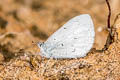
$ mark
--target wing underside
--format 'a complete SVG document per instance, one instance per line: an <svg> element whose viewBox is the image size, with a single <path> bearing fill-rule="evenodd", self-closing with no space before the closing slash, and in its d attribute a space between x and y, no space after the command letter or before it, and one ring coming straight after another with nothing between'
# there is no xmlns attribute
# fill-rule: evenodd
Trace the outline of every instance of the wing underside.
<svg viewBox="0 0 120 80"><path fill-rule="evenodd" d="M92 20L90 16L86 14L82 15L81 15L74 18L69 21L58 30L52 35L48 38L48 40L40 47L43 49L42 54L44 54L44 56L50 58L50 57L57 58L71 58L84 57L91 48L94 42L94 37L95 35L94 30L94 26Z"/></svg>

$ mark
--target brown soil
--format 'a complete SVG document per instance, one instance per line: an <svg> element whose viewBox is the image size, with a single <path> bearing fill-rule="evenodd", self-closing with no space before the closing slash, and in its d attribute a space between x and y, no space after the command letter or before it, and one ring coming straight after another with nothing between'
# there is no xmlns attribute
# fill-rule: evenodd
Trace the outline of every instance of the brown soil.
<svg viewBox="0 0 120 80"><path fill-rule="evenodd" d="M115 24L113 26L113 41L111 45L109 46L108 50L106 50L102 52L96 52L95 50L91 50L86 57L77 59L57 59L59 60L52 59L48 59L44 58L39 55L40 49L37 47L36 42L41 42L45 41L48 37L71 18L78 15L87 13L91 15L94 23L96 35L95 39L95 43L93 47L94 48L99 49L99 50L103 48L107 38L108 34L107 26L106 25L107 21L108 9L105 0L99 0L101 1L95 0L41 0L0 0L0 80L49 80L47 79L54 80L120 80L120 46L120 16L118 16L115 21L115 19L116 15L120 12L119 10L120 4L119 6L120 1L118 0L110 0L112 11L111 24ZM36 43L32 43L33 40Z"/></svg>

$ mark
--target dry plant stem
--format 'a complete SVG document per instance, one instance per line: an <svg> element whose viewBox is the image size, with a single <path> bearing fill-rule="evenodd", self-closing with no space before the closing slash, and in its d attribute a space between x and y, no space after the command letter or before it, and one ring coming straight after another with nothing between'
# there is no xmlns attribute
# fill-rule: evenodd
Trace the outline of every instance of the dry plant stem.
<svg viewBox="0 0 120 80"><path fill-rule="evenodd" d="M120 13L118 13L114 21L114 25L113 23L114 26L116 22L120 15Z"/></svg>
<svg viewBox="0 0 120 80"><path fill-rule="evenodd" d="M108 0L106 0L106 1L108 8L109 12L107 21L107 25L108 29L112 28L110 27L110 23L111 13L111 8Z"/></svg>
<svg viewBox="0 0 120 80"><path fill-rule="evenodd" d="M108 49L109 45L112 43L113 39L112 31L112 27L110 27L110 23L111 13L111 8L108 0L106 0L106 1L108 8L109 12L107 21L107 25L109 33L108 37L107 38L106 43L103 49L102 48L103 51Z"/></svg>
<svg viewBox="0 0 120 80"><path fill-rule="evenodd" d="M118 19L119 19L120 13L118 14L117 15L114 21L113 28L112 32L113 32L114 37L114 41L117 40L119 40L118 36L119 37L118 31L117 33L116 29L117 30L116 24Z"/></svg>

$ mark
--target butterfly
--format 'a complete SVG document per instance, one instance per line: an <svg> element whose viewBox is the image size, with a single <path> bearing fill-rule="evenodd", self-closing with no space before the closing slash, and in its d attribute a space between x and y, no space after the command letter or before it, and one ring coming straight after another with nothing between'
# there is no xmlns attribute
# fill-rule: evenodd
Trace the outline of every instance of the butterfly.
<svg viewBox="0 0 120 80"><path fill-rule="evenodd" d="M78 58L86 56L86 55L92 47L93 46L95 34L94 29L94 25L90 15L88 14L83 14L78 16L77 16L71 19L59 29L50 36L46 41L42 43L40 42L37 44L40 49L41 50L40 55L47 58Z"/></svg>

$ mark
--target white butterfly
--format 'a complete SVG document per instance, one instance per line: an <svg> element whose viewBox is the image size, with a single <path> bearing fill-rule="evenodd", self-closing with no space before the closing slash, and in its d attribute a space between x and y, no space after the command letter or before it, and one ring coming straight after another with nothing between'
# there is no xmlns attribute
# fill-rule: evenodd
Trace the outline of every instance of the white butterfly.
<svg viewBox="0 0 120 80"><path fill-rule="evenodd" d="M43 43L38 43L38 45L41 51L40 55L45 57L48 58L77 58L86 56L86 55L92 47L94 42L95 33L94 31L94 27L91 17L90 18L89 14L82 14L84 15L77 16L73 18L70 20L59 29L52 35Z"/></svg>

